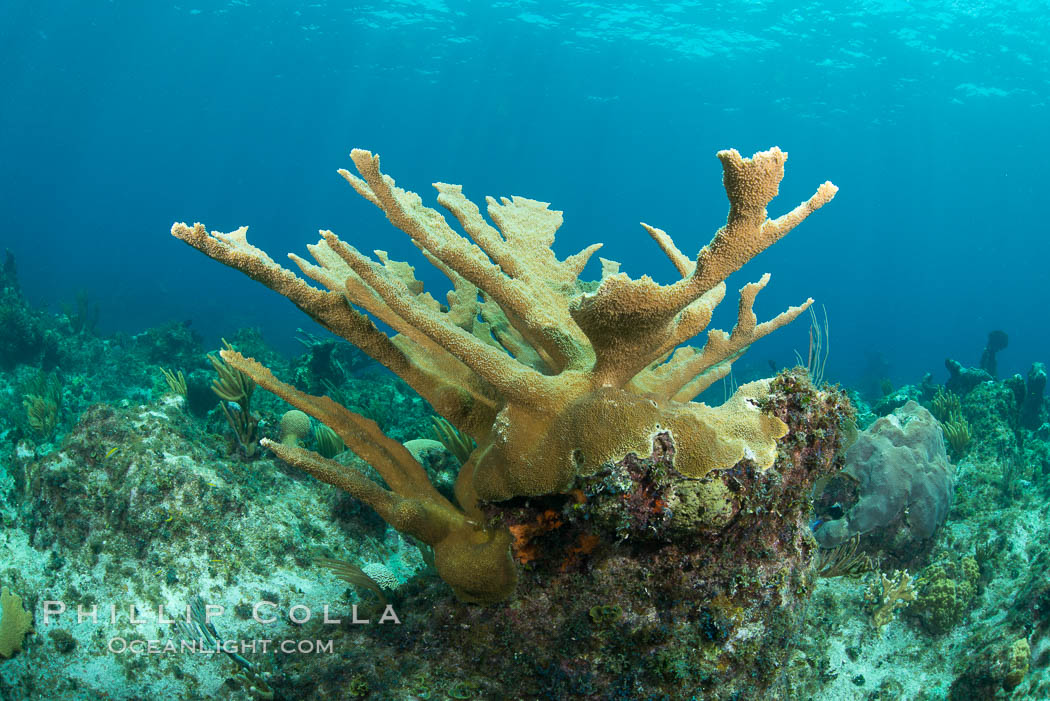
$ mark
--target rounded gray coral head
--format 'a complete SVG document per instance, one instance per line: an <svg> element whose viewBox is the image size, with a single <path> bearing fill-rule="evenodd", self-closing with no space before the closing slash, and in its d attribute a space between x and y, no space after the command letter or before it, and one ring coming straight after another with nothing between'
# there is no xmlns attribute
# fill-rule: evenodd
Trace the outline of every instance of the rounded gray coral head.
<svg viewBox="0 0 1050 701"><path fill-rule="evenodd" d="M878 529L903 527L907 538L917 542L929 539L946 518L953 499L954 485L954 468L947 459L940 424L927 410L912 400L891 415L879 419L860 435L846 453L843 474L856 481L858 493L857 500L840 519L825 522L816 529L814 535L822 547L834 547L854 536L866 534Z"/></svg>

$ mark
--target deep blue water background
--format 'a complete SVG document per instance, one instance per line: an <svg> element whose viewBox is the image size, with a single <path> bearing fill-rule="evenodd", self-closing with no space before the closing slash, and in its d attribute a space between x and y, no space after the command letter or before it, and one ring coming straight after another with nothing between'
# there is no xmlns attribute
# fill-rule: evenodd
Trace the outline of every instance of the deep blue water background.
<svg viewBox="0 0 1050 701"><path fill-rule="evenodd" d="M313 327L290 303L168 236L172 221L202 221L215 230L251 224L250 240L278 259L317 240L316 229L330 228L362 249L385 248L395 257L419 259L407 241L335 174L354 146L380 152L385 171L436 207L431 181L462 183L469 197L518 194L549 201L567 213L556 249L564 256L595 240L634 277L646 273L670 283L675 272L637 222L663 227L690 256L722 225L727 209L715 151L733 146L746 155L778 144L792 155L772 216L788 211L827 178L842 188L836 200L731 279L732 290L770 270L774 277L756 305L761 319L812 296L827 308L832 331L829 378L859 383L876 357L894 382L917 381L927 370L943 381L946 355L975 365L989 329L1003 328L1012 340L1000 357L1001 372L1023 372L1033 360L1050 361L1047 194L1049 17L1045 2L741 2L624 3L476 2L291 3L287 2L0 2L0 244L15 252L25 292L33 302L58 308L83 288L101 304L101 330L134 332L171 320L189 319L212 342L244 325L257 325L278 348L295 351L294 329ZM737 367L791 363L794 349L806 350L808 324L802 320L756 345ZM715 319L726 329L736 314L733 294ZM423 263L417 272L440 284ZM584 277L598 276L597 260Z"/></svg>

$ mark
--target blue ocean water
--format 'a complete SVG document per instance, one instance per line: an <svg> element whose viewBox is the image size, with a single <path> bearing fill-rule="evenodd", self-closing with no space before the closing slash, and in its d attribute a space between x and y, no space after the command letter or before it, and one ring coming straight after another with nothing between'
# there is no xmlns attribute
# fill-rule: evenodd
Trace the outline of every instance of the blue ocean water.
<svg viewBox="0 0 1050 701"><path fill-rule="evenodd" d="M420 260L410 244L335 174L354 146L379 152L387 173L434 205L433 181L462 183L469 197L518 194L550 202L567 213L556 250L564 256L598 240L628 274L672 281L675 272L637 223L661 226L692 256L724 221L727 208L715 151L733 146L746 155L778 144L792 155L773 215L786 212L828 178L842 188L836 200L730 280L734 288L770 270L774 278L756 306L762 319L811 296L827 309L832 333L828 378L856 384L875 374L905 383L931 371L943 382L946 355L974 365L990 329L1007 330L1011 347L1000 355L1000 376L1046 358L1049 249L1045 211L1050 17L1045 2L681 2L675 3L427 2L7 2L0 3L0 243L15 253L24 289L32 302L57 307L83 289L101 304L100 331L133 333L165 321L188 319L213 342L241 326L258 325L272 344L291 350L303 316L284 300L169 237L171 222L198 220L219 231L250 224L252 241L278 259L315 241L317 228L330 228L365 251L381 246L396 257ZM802 321L756 345L739 367L791 364L794 349L806 353L808 324ZM423 263L418 271L439 292L442 280ZM729 302L716 320L731 325L734 304Z"/></svg>

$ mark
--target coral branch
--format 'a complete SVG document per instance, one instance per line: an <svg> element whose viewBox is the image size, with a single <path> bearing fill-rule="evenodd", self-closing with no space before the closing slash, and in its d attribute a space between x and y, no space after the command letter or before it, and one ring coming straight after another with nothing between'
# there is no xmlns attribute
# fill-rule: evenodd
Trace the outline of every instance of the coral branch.
<svg viewBox="0 0 1050 701"><path fill-rule="evenodd" d="M509 556L510 535L504 528L488 528L474 521L440 494L430 483L422 467L403 445L385 436L375 422L345 409L328 398L309 395L279 380L266 368L234 351L224 349L221 353L224 362L248 375L259 385L330 427L354 453L374 467L390 488L385 489L354 469L299 447L263 439L262 444L287 463L305 471L322 481L337 487L372 507L382 518L399 531L413 536L433 547L437 569L463 600L486 602L502 599L513 589L517 577Z"/></svg>

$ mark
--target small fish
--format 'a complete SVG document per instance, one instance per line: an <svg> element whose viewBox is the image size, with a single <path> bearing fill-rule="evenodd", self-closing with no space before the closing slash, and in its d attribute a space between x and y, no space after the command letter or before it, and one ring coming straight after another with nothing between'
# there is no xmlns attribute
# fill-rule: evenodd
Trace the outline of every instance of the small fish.
<svg viewBox="0 0 1050 701"><path fill-rule="evenodd" d="M120 448L121 447L117 446L109 450L105 456L106 460L107 459L117 452Z"/></svg>

